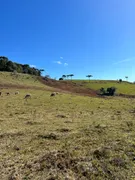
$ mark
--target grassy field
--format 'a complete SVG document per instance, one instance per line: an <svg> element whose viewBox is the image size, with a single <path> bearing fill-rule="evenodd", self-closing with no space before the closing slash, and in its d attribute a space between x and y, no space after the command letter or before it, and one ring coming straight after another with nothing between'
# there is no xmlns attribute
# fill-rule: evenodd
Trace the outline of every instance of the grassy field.
<svg viewBox="0 0 135 180"><path fill-rule="evenodd" d="M37 76L33 76L26 74L18 74L20 73L15 74L7 72L0 72L0 84L17 85L26 86L41 87L45 87L45 85L44 85L40 82L38 80Z"/></svg>
<svg viewBox="0 0 135 180"><path fill-rule="evenodd" d="M1 98L0 96L0 176L2 180L10 179L23 180L88 180L135 180L135 99L130 99L114 97L104 98L86 97L69 94L65 94L61 93L55 97L50 97L50 91L28 90L20 90L20 95L14 95L15 90L10 89L11 96L4 95L5 89ZM32 98L27 101L23 99L26 93L32 93Z"/></svg>
<svg viewBox="0 0 135 180"><path fill-rule="evenodd" d="M117 91L115 92L129 95L135 95L135 84L133 84L126 82L118 83L117 81L113 81L97 80L90 80L90 82L87 80L75 80L72 82L76 82L76 83L84 86L85 87L90 88L95 90L99 90L101 87L105 88L112 87L116 87L117 89Z"/></svg>
<svg viewBox="0 0 135 180"><path fill-rule="evenodd" d="M135 95L135 84L133 84L126 82L119 83L115 81L96 80L90 80L90 82L87 80L73 80L72 82L80 85L80 87L84 87L93 89L94 90L98 90L102 87L105 88L112 87L112 86L117 88L117 89L116 93L118 94L120 93L130 95ZM15 74L7 72L0 72L0 83L1 85L5 85L26 86L32 87L43 88L50 89L49 87L39 81L37 76L33 76L25 74Z"/></svg>

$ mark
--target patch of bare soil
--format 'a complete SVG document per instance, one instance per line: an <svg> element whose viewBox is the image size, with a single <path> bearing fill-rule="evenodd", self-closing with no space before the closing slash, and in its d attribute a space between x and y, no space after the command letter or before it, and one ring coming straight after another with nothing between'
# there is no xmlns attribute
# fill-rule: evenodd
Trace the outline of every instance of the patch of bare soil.
<svg viewBox="0 0 135 180"><path fill-rule="evenodd" d="M47 180L66 179L75 179L74 176L77 179L90 179L91 174L94 170L94 168L88 158L73 158L72 154L68 152L62 151L56 151L45 154L32 162L25 164L24 168L23 173L25 173L29 170L30 173L34 173L32 174L34 175L40 172L48 173L48 178L46 178ZM29 175L26 177L28 178L31 176Z"/></svg>
<svg viewBox="0 0 135 180"><path fill-rule="evenodd" d="M59 81L51 79L43 78L40 77L39 79L40 81L41 82L46 85L52 87L59 89L57 90L62 90L66 92L76 93L77 94L89 96L98 96L96 91L89 88L84 88L83 86L83 82L82 84L78 84L74 82L70 81Z"/></svg>

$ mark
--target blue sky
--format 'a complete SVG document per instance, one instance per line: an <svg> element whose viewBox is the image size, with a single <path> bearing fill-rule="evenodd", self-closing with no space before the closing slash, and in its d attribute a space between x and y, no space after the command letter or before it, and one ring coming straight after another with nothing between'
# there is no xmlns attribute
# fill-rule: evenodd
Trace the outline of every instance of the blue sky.
<svg viewBox="0 0 135 180"><path fill-rule="evenodd" d="M123 78L128 75L131 82L135 80L135 60L135 0L21 0L23 1L15 0L0 0L0 4L1 8L0 13L0 41L1 39L0 48L0 55L3 55L16 62L25 63L36 66L38 68L44 68L47 74L54 78L58 78L64 74L75 74L74 78L79 78L83 79L88 74L92 74L94 79L116 79Z"/></svg>

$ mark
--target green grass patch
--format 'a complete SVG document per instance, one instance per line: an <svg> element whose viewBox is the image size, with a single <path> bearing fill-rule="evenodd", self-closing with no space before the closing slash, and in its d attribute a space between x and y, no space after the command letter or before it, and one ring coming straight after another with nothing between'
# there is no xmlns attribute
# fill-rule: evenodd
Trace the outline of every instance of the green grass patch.
<svg viewBox="0 0 135 180"><path fill-rule="evenodd" d="M74 80L73 82L77 83L78 84L82 85L87 88L92 88L90 89L98 90L102 87L105 88L112 87L116 87L117 91L116 89L116 93L120 94L118 93L120 93L128 95L135 95L135 84L130 83L126 82L119 83L116 81L95 80L90 80L90 82L87 80Z"/></svg>

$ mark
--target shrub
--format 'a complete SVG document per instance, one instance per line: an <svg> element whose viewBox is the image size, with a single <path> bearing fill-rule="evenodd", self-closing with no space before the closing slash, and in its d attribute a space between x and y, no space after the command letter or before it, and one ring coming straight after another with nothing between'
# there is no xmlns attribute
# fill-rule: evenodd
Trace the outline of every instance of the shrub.
<svg viewBox="0 0 135 180"><path fill-rule="evenodd" d="M110 87L106 89L102 87L100 90L100 95L102 95L113 96L115 94L116 90L116 88L114 87Z"/></svg>
<svg viewBox="0 0 135 180"><path fill-rule="evenodd" d="M114 87L109 87L111 88L107 88L107 93L109 96L113 96L115 94L116 88Z"/></svg>
<svg viewBox="0 0 135 180"><path fill-rule="evenodd" d="M106 91L105 90L103 87L100 89L100 94L104 95Z"/></svg>

